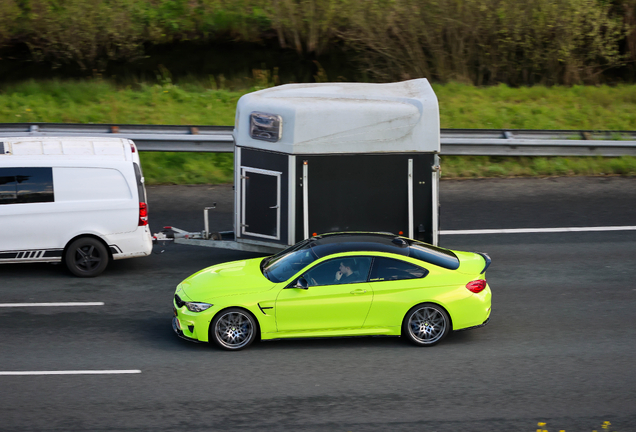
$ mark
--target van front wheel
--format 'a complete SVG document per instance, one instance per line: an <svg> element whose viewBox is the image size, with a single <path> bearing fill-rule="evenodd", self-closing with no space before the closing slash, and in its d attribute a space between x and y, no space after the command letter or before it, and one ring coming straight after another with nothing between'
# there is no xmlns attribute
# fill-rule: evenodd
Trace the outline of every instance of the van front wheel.
<svg viewBox="0 0 636 432"><path fill-rule="evenodd" d="M75 276L82 277L94 277L102 273L108 264L109 256L106 247L97 239L89 237L82 237L72 242L67 249L65 255L65 262L67 267Z"/></svg>

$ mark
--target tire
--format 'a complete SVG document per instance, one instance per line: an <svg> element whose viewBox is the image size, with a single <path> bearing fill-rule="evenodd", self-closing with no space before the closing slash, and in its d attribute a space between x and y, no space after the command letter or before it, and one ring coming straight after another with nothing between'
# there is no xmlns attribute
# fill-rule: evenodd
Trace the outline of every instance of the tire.
<svg viewBox="0 0 636 432"><path fill-rule="evenodd" d="M64 257L66 265L70 272L79 277L94 277L102 273L107 266L109 261L109 255L107 249L101 241L91 237L82 237L73 241L68 247Z"/></svg>
<svg viewBox="0 0 636 432"><path fill-rule="evenodd" d="M249 346L257 337L259 329L255 318L246 310L239 308L229 308L218 313L213 320L211 324L209 333L210 339L219 347L226 350L235 351L243 349Z"/></svg>
<svg viewBox="0 0 636 432"><path fill-rule="evenodd" d="M431 303L424 303L411 308L405 316L402 326L402 335L406 337L410 342L418 346L432 346L438 343L448 335L451 327L451 323L449 315L441 306Z"/></svg>

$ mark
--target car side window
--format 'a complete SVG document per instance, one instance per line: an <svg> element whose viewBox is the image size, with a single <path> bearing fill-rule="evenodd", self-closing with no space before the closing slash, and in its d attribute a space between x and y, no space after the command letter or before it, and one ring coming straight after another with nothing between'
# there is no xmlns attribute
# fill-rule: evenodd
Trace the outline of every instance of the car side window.
<svg viewBox="0 0 636 432"><path fill-rule="evenodd" d="M52 168L36 167L30 167L28 168L0 168L0 204L32 203L47 202L54 202Z"/></svg>
<svg viewBox="0 0 636 432"><path fill-rule="evenodd" d="M341 257L325 261L316 265L306 272L303 276L307 281L309 286L318 286L344 284L357 283L366 282L372 259L371 257Z"/></svg>
<svg viewBox="0 0 636 432"><path fill-rule="evenodd" d="M401 280L421 278L425 277L430 272L423 268L410 263L394 259L383 257L376 257L374 260L370 278L370 282L396 280Z"/></svg>

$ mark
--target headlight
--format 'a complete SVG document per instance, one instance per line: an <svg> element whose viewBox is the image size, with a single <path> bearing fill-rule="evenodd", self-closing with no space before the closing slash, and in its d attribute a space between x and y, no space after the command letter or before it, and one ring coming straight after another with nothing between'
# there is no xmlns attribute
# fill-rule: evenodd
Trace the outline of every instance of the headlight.
<svg viewBox="0 0 636 432"><path fill-rule="evenodd" d="M201 312L206 310L213 306L214 305L206 303L198 302L185 302L185 305L189 311L194 312Z"/></svg>

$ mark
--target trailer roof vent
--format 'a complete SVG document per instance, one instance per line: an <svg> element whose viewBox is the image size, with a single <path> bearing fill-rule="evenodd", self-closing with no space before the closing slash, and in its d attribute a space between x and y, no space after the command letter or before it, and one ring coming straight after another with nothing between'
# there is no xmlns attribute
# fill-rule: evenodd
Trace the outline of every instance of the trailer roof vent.
<svg viewBox="0 0 636 432"><path fill-rule="evenodd" d="M250 115L250 134L251 138L270 142L276 142L280 140L282 136L282 117L278 115L268 114L260 112L252 112Z"/></svg>

